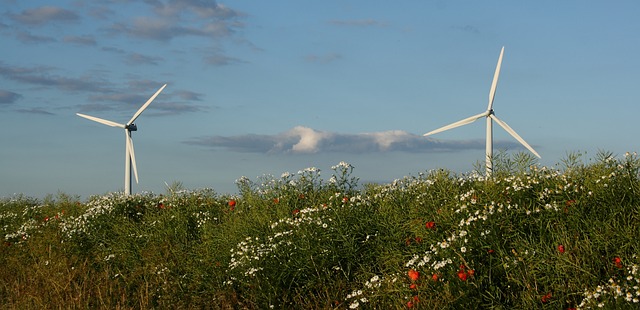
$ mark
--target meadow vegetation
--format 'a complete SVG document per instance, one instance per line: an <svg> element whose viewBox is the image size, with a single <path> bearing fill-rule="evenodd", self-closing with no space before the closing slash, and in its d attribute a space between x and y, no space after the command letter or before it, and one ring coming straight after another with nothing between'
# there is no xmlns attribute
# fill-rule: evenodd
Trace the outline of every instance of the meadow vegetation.
<svg viewBox="0 0 640 310"><path fill-rule="evenodd" d="M93 196L84 201L62 193L39 199L18 195L0 200L0 266L0 303L7 309L74 309L78 308L137 309L161 308L198 309L521 309L638 309L640 303L640 160L635 153L618 157L602 151L586 163L580 153L571 153L554 168L542 167L526 154L496 155L494 175L490 180L475 172L459 175L446 170L433 170L383 184L361 184L351 165L342 162L333 167L325 179L317 168L252 180L244 177L237 180L238 194L219 194L210 189L186 190L177 182L163 194L144 193L127 196L117 193Z"/></svg>

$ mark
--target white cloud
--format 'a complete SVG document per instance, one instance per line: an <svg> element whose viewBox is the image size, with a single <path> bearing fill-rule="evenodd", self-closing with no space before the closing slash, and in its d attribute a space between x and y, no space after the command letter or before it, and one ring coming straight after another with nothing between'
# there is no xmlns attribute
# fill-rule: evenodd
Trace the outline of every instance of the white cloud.
<svg viewBox="0 0 640 310"><path fill-rule="evenodd" d="M320 148L320 144L324 141L331 138L332 134L326 132L322 132L306 127L301 126L297 126L285 133L285 137L286 136L290 138L299 138L298 142L291 147L291 151L295 153L313 153L317 152Z"/></svg>
<svg viewBox="0 0 640 310"><path fill-rule="evenodd" d="M222 148L238 152L262 153L299 154L308 154L325 152L344 153L362 153L399 151L415 153L434 152L447 152L471 149L484 149L485 145L484 140L443 141L409 133L401 130L394 130L379 132L348 134L322 131L302 126L297 126L287 131L273 135L265 135L251 134L232 136L210 136L195 138L184 142L193 145L197 145L214 148ZM519 144L512 142L501 142L497 141L493 144L498 148L505 149L522 149Z"/></svg>

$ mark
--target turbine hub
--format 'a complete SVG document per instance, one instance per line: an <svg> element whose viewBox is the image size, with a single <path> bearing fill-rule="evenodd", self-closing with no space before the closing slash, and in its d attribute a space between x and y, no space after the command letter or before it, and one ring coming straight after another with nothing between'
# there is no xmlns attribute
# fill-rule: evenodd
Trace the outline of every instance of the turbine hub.
<svg viewBox="0 0 640 310"><path fill-rule="evenodd" d="M132 123L133 124L126 125L125 128L126 129L131 132L132 131L137 131L137 127L136 125Z"/></svg>
<svg viewBox="0 0 640 310"><path fill-rule="evenodd" d="M488 115L494 115L494 110L492 109L490 109Z"/></svg>

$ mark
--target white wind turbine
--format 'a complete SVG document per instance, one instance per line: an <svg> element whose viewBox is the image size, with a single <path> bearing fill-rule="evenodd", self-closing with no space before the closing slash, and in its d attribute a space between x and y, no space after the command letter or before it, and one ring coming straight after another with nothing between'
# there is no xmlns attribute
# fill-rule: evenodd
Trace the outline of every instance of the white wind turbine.
<svg viewBox="0 0 640 310"><path fill-rule="evenodd" d="M136 165L134 149L131 134L132 131L137 131L137 126L133 123L140 115L168 84L164 84L154 95L150 97L147 101L133 116L126 124L122 124L87 115L76 113L78 116L104 124L109 126L123 128L125 131L125 172L125 188L124 190L126 195L131 195L131 166L133 166L133 171L137 184L138 182L138 175Z"/></svg>
<svg viewBox="0 0 640 310"><path fill-rule="evenodd" d="M492 119L530 151L539 158L542 158L533 148L510 127L504 122L496 117L493 110L493 103L496 91L504 51L504 47L502 47L495 72L489 95L489 103L486 111L477 115L472 116L424 134L424 136L427 136L454 128L471 123L481 118L486 117L486 176L490 178L492 170L493 144Z"/></svg>

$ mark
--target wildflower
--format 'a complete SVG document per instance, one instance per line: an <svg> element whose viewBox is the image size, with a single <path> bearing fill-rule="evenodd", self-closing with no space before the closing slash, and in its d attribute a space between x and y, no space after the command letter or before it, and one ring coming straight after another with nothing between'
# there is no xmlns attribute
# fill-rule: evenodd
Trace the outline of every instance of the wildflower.
<svg viewBox="0 0 640 310"><path fill-rule="evenodd" d="M232 201L231 199L228 203L229 207L233 208L234 207L236 206L236 201L232 199Z"/></svg>
<svg viewBox="0 0 640 310"><path fill-rule="evenodd" d="M412 288L413 290L417 289L417 285L414 283L413 283L409 286L411 290Z"/></svg>
<svg viewBox="0 0 640 310"><path fill-rule="evenodd" d="M409 278L413 281L417 281L419 277L419 272L413 269L412 269L408 271L408 274Z"/></svg>
<svg viewBox="0 0 640 310"><path fill-rule="evenodd" d="M292 211L293 216L294 215L296 215L301 211L299 209L296 209Z"/></svg>
<svg viewBox="0 0 640 310"><path fill-rule="evenodd" d="M406 305L407 305L407 308L412 308L414 305L412 301L408 301Z"/></svg>
<svg viewBox="0 0 640 310"><path fill-rule="evenodd" d="M550 292L548 293L541 298L542 303L546 303L551 299L552 295L552 293Z"/></svg>
<svg viewBox="0 0 640 310"><path fill-rule="evenodd" d="M565 252L565 249L563 245L561 243L559 246L558 244L557 250L558 248L558 252L562 253L561 254Z"/></svg>
<svg viewBox="0 0 640 310"><path fill-rule="evenodd" d="M342 198L342 202L345 203L347 203L349 200L349 198L345 196L345 197Z"/></svg>
<svg viewBox="0 0 640 310"><path fill-rule="evenodd" d="M618 257L614 257L613 261L616 267L619 268L623 268L621 261L622 260Z"/></svg>
<svg viewBox="0 0 640 310"><path fill-rule="evenodd" d="M416 243L421 243L422 242L422 238L420 237L415 237L415 239L414 239Z"/></svg>
<svg viewBox="0 0 640 310"><path fill-rule="evenodd" d="M493 254L495 251L492 249L490 249L486 252L489 254Z"/></svg>
<svg viewBox="0 0 640 310"><path fill-rule="evenodd" d="M457 275L460 280L465 281L466 281L468 276L466 272L462 269L458 271Z"/></svg>
<svg viewBox="0 0 640 310"><path fill-rule="evenodd" d="M435 223L434 221L430 221L426 223L425 226L428 229L435 229L436 224Z"/></svg>
<svg viewBox="0 0 640 310"><path fill-rule="evenodd" d="M279 198L274 198L273 201L273 203L278 204L279 202Z"/></svg>
<svg viewBox="0 0 640 310"><path fill-rule="evenodd" d="M433 281L438 281L438 274L434 273L431 278L432 278Z"/></svg>

